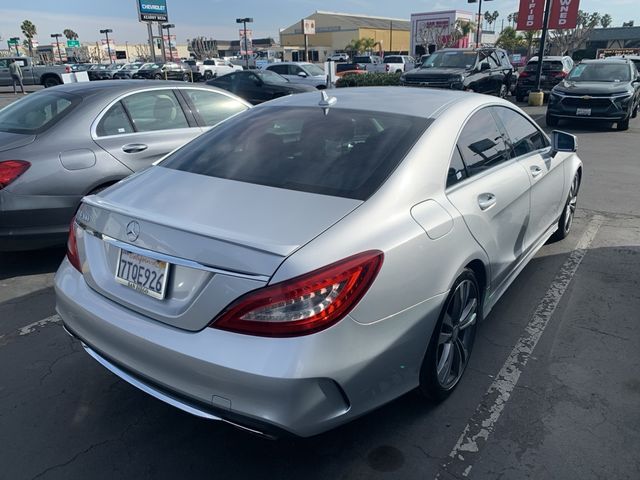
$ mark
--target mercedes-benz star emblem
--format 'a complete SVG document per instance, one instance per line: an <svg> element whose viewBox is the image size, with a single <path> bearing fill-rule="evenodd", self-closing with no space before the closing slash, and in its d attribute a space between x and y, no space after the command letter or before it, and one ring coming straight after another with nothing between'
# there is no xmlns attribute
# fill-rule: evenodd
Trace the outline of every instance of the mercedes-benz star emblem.
<svg viewBox="0 0 640 480"><path fill-rule="evenodd" d="M127 238L132 242L137 240L139 236L140 230L140 226L138 222L136 221L132 221L127 224L126 231Z"/></svg>

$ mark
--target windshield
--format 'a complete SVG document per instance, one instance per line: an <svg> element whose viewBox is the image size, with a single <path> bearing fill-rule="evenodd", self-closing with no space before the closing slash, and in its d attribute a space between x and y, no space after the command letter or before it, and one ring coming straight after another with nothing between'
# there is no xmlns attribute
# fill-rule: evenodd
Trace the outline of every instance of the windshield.
<svg viewBox="0 0 640 480"><path fill-rule="evenodd" d="M266 83L286 83L289 81L280 75L270 70L263 70L257 71L256 69L253 73L257 75Z"/></svg>
<svg viewBox="0 0 640 480"><path fill-rule="evenodd" d="M320 107L269 107L250 110L219 125L169 156L160 166L198 174L286 189L365 200L377 190L401 161L430 123L429 119L381 112L332 108L326 116Z"/></svg>
<svg viewBox="0 0 640 480"><path fill-rule="evenodd" d="M142 63L132 63L125 66L124 69L131 70L136 70L140 69L143 65Z"/></svg>
<svg viewBox="0 0 640 480"><path fill-rule="evenodd" d="M161 63L148 63L144 65L143 66L141 69L156 69L160 68L165 64Z"/></svg>
<svg viewBox="0 0 640 480"><path fill-rule="evenodd" d="M558 72L563 70L563 66L562 62L558 61L543 61L542 67L543 71L558 71ZM524 70L528 72L533 72L537 71L538 63L537 61L530 61L526 66Z"/></svg>
<svg viewBox="0 0 640 480"><path fill-rule="evenodd" d="M324 76L325 74L324 70L316 65L312 64L307 64L303 66L304 70L306 70L308 74L315 76Z"/></svg>
<svg viewBox="0 0 640 480"><path fill-rule="evenodd" d="M38 134L45 131L67 114L81 101L81 97L58 92L42 92L27 97L0 110L0 131L5 132L23 134Z"/></svg>
<svg viewBox="0 0 640 480"><path fill-rule="evenodd" d="M422 65L422 68L458 68L471 69L476 63L476 59L477 55L476 52L470 51L447 51L443 52L435 52L425 59Z"/></svg>
<svg viewBox="0 0 640 480"><path fill-rule="evenodd" d="M601 63L585 63L575 66L571 71L568 78L569 81L580 82L627 82L631 80L630 75L630 67L626 64Z"/></svg>

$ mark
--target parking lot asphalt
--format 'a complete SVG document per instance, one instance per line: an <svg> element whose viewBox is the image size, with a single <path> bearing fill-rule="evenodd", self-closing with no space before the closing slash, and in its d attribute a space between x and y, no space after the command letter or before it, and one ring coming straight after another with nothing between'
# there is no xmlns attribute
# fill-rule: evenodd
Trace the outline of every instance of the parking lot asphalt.
<svg viewBox="0 0 640 480"><path fill-rule="evenodd" d="M585 168L574 229L566 240L544 246L480 326L467 374L449 400L436 406L425 402L415 391L351 423L315 438L266 441L221 424L192 417L144 394L106 371L63 331L54 310L53 274L64 254L64 248L0 255L0 479L130 478L419 479L498 479L637 479L640 466L640 274L640 118L625 132L617 132L608 125L562 124L559 128L576 134ZM524 107L543 126L544 108Z"/></svg>

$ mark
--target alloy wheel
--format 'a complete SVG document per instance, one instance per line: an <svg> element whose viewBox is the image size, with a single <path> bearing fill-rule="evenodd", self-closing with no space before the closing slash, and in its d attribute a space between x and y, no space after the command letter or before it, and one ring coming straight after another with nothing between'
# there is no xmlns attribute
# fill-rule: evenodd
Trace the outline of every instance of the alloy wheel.
<svg viewBox="0 0 640 480"><path fill-rule="evenodd" d="M565 232L569 232L570 228L571 228L577 205L577 198L579 186L579 179L577 175L573 179L571 186L569 197L569 199L565 208L564 223L564 228Z"/></svg>
<svg viewBox="0 0 640 480"><path fill-rule="evenodd" d="M459 381L467 365L473 343L474 333L478 312L478 291L475 283L468 279L462 281L457 287L449 302L439 331L436 359L437 364L436 368L438 384L444 389L451 389Z"/></svg>

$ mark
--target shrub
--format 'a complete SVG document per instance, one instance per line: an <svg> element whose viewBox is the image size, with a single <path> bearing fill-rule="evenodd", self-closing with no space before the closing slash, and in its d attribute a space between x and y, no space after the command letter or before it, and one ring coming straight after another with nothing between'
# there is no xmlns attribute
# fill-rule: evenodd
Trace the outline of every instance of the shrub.
<svg viewBox="0 0 640 480"><path fill-rule="evenodd" d="M400 73L367 73L365 74L347 74L340 78L336 83L336 87L352 87L375 86L400 86Z"/></svg>

